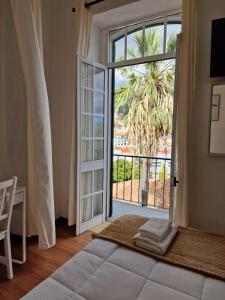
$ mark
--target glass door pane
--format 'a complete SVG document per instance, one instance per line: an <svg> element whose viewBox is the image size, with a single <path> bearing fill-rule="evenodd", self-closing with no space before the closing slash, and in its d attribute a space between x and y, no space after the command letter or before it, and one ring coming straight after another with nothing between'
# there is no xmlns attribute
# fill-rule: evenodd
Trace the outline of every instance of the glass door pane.
<svg viewBox="0 0 225 300"><path fill-rule="evenodd" d="M82 118L82 137L85 138L92 138L93 134L93 117L89 115L83 115Z"/></svg>
<svg viewBox="0 0 225 300"><path fill-rule="evenodd" d="M104 93L105 85L105 81L104 79L105 75L105 71L99 68L96 68L95 66L94 71L94 89L96 90L103 91Z"/></svg>
<svg viewBox="0 0 225 300"><path fill-rule="evenodd" d="M92 172L83 172L82 175L82 182L81 180L82 187L82 191L81 196L86 196L92 193Z"/></svg>
<svg viewBox="0 0 225 300"><path fill-rule="evenodd" d="M82 221L83 222L90 220L92 216L92 201L91 197L85 197L87 198L82 198L82 207L81 211Z"/></svg>
<svg viewBox="0 0 225 300"><path fill-rule="evenodd" d="M94 116L94 125L93 123L94 129L94 137L99 138L103 138L104 136L104 118L100 116Z"/></svg>
<svg viewBox="0 0 225 300"><path fill-rule="evenodd" d="M93 207L93 216L96 216L102 213L102 207L103 197L103 193L99 193L101 194L98 194L94 196Z"/></svg>
<svg viewBox="0 0 225 300"><path fill-rule="evenodd" d="M94 141L94 160L102 160L104 157L104 141L102 140L103 141L99 140L95 140L97 141Z"/></svg>
<svg viewBox="0 0 225 300"><path fill-rule="evenodd" d="M82 112L85 113L93 113L93 96L92 94L93 92L84 88L82 90Z"/></svg>
<svg viewBox="0 0 225 300"><path fill-rule="evenodd" d="M86 140L82 141L82 151L81 156L82 162L86 162L94 160L93 159L93 142L92 140L88 141L89 140Z"/></svg>
<svg viewBox="0 0 225 300"><path fill-rule="evenodd" d="M94 114L104 114L104 94L99 92L95 92L94 95Z"/></svg>
<svg viewBox="0 0 225 300"><path fill-rule="evenodd" d="M86 88L93 88L93 66L89 65L91 64L83 63L82 66L82 86Z"/></svg>
<svg viewBox="0 0 225 300"><path fill-rule="evenodd" d="M99 170L94 171L94 192L98 192L103 190L103 178L104 180L103 174L104 170L103 169L99 169Z"/></svg>

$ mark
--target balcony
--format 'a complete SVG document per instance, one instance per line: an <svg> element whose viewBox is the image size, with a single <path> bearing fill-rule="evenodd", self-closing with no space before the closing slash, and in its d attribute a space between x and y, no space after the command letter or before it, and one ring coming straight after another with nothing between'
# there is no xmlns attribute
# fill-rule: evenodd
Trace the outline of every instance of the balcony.
<svg viewBox="0 0 225 300"><path fill-rule="evenodd" d="M113 201L113 218L116 218L124 214L129 213L138 214L149 217L156 217L169 218L170 188L171 159L164 157L151 157L127 155L117 154L113 154L113 187L112 191Z"/></svg>

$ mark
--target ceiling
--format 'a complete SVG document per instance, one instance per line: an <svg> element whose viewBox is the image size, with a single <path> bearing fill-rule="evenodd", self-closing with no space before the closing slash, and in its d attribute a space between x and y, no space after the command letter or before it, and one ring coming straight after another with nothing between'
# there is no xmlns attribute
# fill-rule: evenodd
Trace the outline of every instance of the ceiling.
<svg viewBox="0 0 225 300"><path fill-rule="evenodd" d="M182 0L141 0L125 5L112 9L94 15L93 20L99 27L104 28L109 28L115 26L122 25L135 20L140 20L141 18L154 16L162 14L166 12L181 9ZM90 2L95 0L85 0Z"/></svg>

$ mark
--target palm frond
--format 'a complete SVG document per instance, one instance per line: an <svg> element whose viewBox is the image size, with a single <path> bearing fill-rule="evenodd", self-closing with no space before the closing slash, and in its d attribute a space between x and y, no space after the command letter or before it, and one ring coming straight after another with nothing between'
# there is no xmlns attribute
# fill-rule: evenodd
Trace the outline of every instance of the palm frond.
<svg viewBox="0 0 225 300"><path fill-rule="evenodd" d="M172 129L173 98L174 88L174 84L175 64L173 59L165 62L155 62L146 64L141 68L136 66L120 68L121 76L127 79L128 83L124 86L116 90L115 95L115 111L117 115L124 123L127 127L128 139L130 144L136 154L142 154L152 156L155 154L159 146L160 139L167 136L171 133ZM160 53L160 35L155 29L151 28L145 33L145 44L140 33L135 34L136 50L128 48L129 56L134 58L144 52L146 55L154 55ZM171 36L167 44L168 49L174 49L176 40Z"/></svg>

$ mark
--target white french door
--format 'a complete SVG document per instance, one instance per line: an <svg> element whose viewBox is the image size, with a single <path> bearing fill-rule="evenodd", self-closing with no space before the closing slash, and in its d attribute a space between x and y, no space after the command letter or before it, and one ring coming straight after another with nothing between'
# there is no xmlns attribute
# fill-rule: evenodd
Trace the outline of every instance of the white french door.
<svg viewBox="0 0 225 300"><path fill-rule="evenodd" d="M107 139L107 69L102 65L78 58L77 67L77 102L77 154L77 209L76 232L77 235L104 221L106 212L106 193Z"/></svg>

